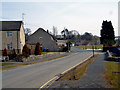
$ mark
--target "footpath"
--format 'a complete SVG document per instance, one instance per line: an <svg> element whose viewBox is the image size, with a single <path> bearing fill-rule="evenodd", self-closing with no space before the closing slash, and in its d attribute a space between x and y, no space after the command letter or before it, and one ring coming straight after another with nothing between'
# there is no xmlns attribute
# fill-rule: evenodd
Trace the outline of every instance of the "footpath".
<svg viewBox="0 0 120 90"><path fill-rule="evenodd" d="M88 69L86 73L86 75L85 75L79 80L75 80L61 81L56 81L48 87L51 88L111 88L113 87L109 85L107 80L105 78L105 71L104 58L104 54L100 54L96 60L90 65L89 65Z"/></svg>
<svg viewBox="0 0 120 90"><path fill-rule="evenodd" d="M8 62L3 62L6 63L16 63L14 64L2 66L0 67L5 67L14 66L22 64L26 64L29 63L42 61L56 58L62 56L72 54L70 53L65 53L61 52L63 53L55 53L57 54L54 53L49 55L49 53L44 55L39 56L42 58L32 61L28 62L12 62L14 61Z"/></svg>

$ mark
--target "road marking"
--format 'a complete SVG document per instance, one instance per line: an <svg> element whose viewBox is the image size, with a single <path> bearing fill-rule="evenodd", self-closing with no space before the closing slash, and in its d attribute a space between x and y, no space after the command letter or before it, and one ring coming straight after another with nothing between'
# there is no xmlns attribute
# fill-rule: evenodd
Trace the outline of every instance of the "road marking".
<svg viewBox="0 0 120 90"><path fill-rule="evenodd" d="M55 77L51 79L44 84L39 88L39 90L49 83L50 82L55 79L59 77L57 76L55 76Z"/></svg>
<svg viewBox="0 0 120 90"><path fill-rule="evenodd" d="M87 60L91 57L94 55L92 55L90 56L84 60L77 64L66 70L61 73L62 74L64 74L70 70L74 68L80 64Z"/></svg>
<svg viewBox="0 0 120 90"><path fill-rule="evenodd" d="M90 56L84 60L77 64L62 72L61 74L65 74L65 73L79 65L90 58L90 57L94 56L92 55ZM60 77L56 76L54 77L48 81L39 88L39 90L45 86L52 81L57 78L58 78Z"/></svg>

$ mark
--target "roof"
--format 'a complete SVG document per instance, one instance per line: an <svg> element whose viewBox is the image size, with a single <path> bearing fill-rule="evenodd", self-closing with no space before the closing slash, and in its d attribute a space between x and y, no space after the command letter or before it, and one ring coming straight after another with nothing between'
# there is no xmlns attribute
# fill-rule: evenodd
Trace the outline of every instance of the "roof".
<svg viewBox="0 0 120 90"><path fill-rule="evenodd" d="M54 36L47 32L42 28L37 28L39 29L35 31L32 35L35 33L37 33L38 30L40 30L48 34L49 35L56 41L56 38L55 40Z"/></svg>
<svg viewBox="0 0 120 90"><path fill-rule="evenodd" d="M0 31L17 31L18 30L19 31L22 23L24 22L20 21L0 21Z"/></svg>

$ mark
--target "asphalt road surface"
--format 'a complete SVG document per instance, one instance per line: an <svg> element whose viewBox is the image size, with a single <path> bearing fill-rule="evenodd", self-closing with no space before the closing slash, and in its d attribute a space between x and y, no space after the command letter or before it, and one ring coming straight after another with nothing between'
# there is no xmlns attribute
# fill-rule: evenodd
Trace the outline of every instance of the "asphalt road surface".
<svg viewBox="0 0 120 90"><path fill-rule="evenodd" d="M73 47L72 49L72 53L73 52L77 51L77 53L70 54L69 56L64 57L50 61L36 64L26 66L22 67L7 71L3 71L2 74L2 88L39 88L41 86L56 75L63 72L64 71L68 69L78 63L87 58L91 55L92 55L92 52L91 52L84 50L77 49Z"/></svg>

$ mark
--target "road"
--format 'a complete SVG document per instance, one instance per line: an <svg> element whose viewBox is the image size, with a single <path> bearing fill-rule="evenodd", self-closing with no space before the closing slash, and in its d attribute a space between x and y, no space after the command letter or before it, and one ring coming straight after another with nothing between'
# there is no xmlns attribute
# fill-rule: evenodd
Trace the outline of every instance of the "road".
<svg viewBox="0 0 120 90"><path fill-rule="evenodd" d="M7 71L3 71L2 76L2 88L38 88L52 78L56 75L63 72L64 71L78 63L87 58L91 55L92 55L92 52L86 51L87 50L82 50L82 51L79 49L72 48L72 52L78 51L77 52L77 53L70 54L69 56L64 57L54 60L46 62L30 65Z"/></svg>

